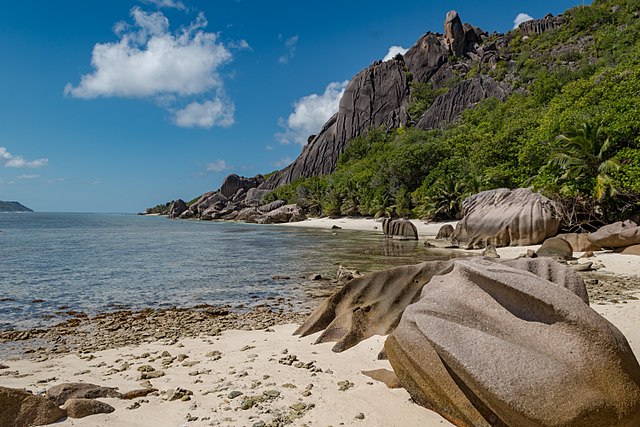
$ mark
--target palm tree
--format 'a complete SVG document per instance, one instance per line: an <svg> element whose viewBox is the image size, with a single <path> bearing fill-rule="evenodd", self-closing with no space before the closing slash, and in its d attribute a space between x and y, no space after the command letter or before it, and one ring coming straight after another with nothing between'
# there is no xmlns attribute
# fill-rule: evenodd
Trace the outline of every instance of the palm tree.
<svg viewBox="0 0 640 427"><path fill-rule="evenodd" d="M602 201L607 196L613 196L618 193L614 187L612 178L609 174L620 169L620 163L612 157L616 154L611 150L613 145L610 139L603 134L601 124L597 123L583 122L582 124L557 137L557 141L562 142L561 146L553 151L547 165L559 167L563 174L559 179L567 183L572 180L580 187L587 184L587 189L595 195L598 201Z"/></svg>

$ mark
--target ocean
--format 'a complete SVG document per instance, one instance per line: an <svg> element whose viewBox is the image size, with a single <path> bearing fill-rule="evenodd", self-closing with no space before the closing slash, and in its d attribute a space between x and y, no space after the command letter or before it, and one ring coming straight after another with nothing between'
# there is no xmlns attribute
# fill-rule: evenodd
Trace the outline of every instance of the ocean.
<svg viewBox="0 0 640 427"><path fill-rule="evenodd" d="M434 256L421 242L402 242L386 239L381 234L343 230L320 230L237 223L174 220L158 217L122 214L50 213L1 213L0 218L0 330L42 327L63 320L67 311L82 312L90 315L114 310L171 307L189 307L200 304L227 305L242 311L263 303L286 309L300 309L314 306L312 295L322 295L336 286L326 281L311 281L304 278L316 272L327 278L334 278L338 265L367 272L391 266L421 262ZM276 275L290 279L273 279Z"/></svg>

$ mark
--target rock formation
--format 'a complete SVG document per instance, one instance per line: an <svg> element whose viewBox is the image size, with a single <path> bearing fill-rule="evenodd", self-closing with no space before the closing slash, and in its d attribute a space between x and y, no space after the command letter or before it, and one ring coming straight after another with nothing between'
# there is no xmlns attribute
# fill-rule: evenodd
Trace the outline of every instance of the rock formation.
<svg viewBox="0 0 640 427"><path fill-rule="evenodd" d="M548 31L560 28L564 22L564 18L561 16L554 16L550 14L541 19L525 21L519 25L519 30L523 36L529 36L538 35Z"/></svg>
<svg viewBox="0 0 640 427"><path fill-rule="evenodd" d="M231 197L235 194L241 189L246 191L252 188L256 188L264 181L264 177L261 175L256 175L255 177L249 178L241 177L235 174L229 174L224 180L221 186L220 193L223 196L227 198Z"/></svg>
<svg viewBox="0 0 640 427"><path fill-rule="evenodd" d="M444 25L444 31L445 39L452 55L459 57L463 56L465 52L465 48L466 44L464 26L457 12L453 10L447 13Z"/></svg>
<svg viewBox="0 0 640 427"><path fill-rule="evenodd" d="M45 396L57 406L62 406L67 400L72 398L81 399L112 398L120 398L123 396L114 388L101 386L88 383L64 383L52 387L46 391Z"/></svg>
<svg viewBox="0 0 640 427"><path fill-rule="evenodd" d="M584 233L566 233L562 234L559 234L556 236L565 240L571 245L574 251L579 252L594 251L601 250L600 247L592 243L588 239L588 234Z"/></svg>
<svg viewBox="0 0 640 427"><path fill-rule="evenodd" d="M324 330L315 343L336 342L333 351L340 352L352 347L361 341L374 335L387 335L394 330L407 306L417 301L425 290L434 276L445 274L451 271L455 261L434 261L384 270L353 279L337 292L322 302L319 306L294 333L305 336ZM568 267L548 258L504 260L503 264L529 272L568 289L588 305L588 297L584 283L578 274ZM493 260L497 266L499 261Z"/></svg>
<svg viewBox="0 0 640 427"><path fill-rule="evenodd" d="M40 396L36 396L24 390L8 388L0 386L0 426L7 427L26 427L50 424L55 422L63 418L67 415L66 411L60 408L44 397Z"/></svg>
<svg viewBox="0 0 640 427"><path fill-rule="evenodd" d="M449 273L435 277L424 287L420 301L408 307L398 326L385 342L385 351L400 381L417 403L436 411L458 426L640 426L640 367L624 335L571 292L563 287L522 270L480 259L456 260Z"/></svg>
<svg viewBox="0 0 640 427"><path fill-rule="evenodd" d="M255 219L256 223L263 224L272 224L304 221L306 217L303 210L295 204L288 205L285 205L270 211L260 216ZM258 212L262 212L259 208Z"/></svg>
<svg viewBox="0 0 640 427"><path fill-rule="evenodd" d="M459 118L463 111L474 107L481 101L488 98L496 98L501 100L505 100L512 90L507 84L497 82L491 78L486 76L479 76L469 80L465 80L461 82L446 93L438 97L418 122L416 127L427 130L437 128L447 124L451 123Z"/></svg>
<svg viewBox="0 0 640 427"><path fill-rule="evenodd" d="M93 415L105 413L110 413L116 411L113 407L103 402L91 399L77 398L71 398L65 402L63 408L67 413L68 417L73 418L82 418Z"/></svg>
<svg viewBox="0 0 640 427"><path fill-rule="evenodd" d="M436 239L448 239L452 237L455 231L454 227L450 224L446 224L446 225L441 226L436 236Z"/></svg>
<svg viewBox="0 0 640 427"><path fill-rule="evenodd" d="M587 238L591 243L604 248L620 248L640 244L640 226L635 222L631 220L628 220L623 222L618 222L602 227L595 232L590 234Z"/></svg>
<svg viewBox="0 0 640 427"><path fill-rule="evenodd" d="M182 214L188 209L186 204L182 199L178 199L171 204L169 208L169 218L178 218Z"/></svg>
<svg viewBox="0 0 640 427"><path fill-rule="evenodd" d="M551 237L543 242L540 248L536 251L536 255L540 257L547 257L564 260L569 260L573 258L573 249L570 243L566 240L559 237Z"/></svg>
<svg viewBox="0 0 640 427"><path fill-rule="evenodd" d="M539 194L527 189L521 188L513 190L503 189L490 190L479 193L464 200L463 205L464 216L457 226L452 240L469 248L482 247L492 244L497 247L512 246L524 246L542 243L545 239L556 235L560 224L559 206L554 202Z"/></svg>
<svg viewBox="0 0 640 427"><path fill-rule="evenodd" d="M385 237L396 238L402 240L418 240L418 234L416 226L410 221L406 219L402 219L392 220L388 218L384 218L382 226Z"/></svg>

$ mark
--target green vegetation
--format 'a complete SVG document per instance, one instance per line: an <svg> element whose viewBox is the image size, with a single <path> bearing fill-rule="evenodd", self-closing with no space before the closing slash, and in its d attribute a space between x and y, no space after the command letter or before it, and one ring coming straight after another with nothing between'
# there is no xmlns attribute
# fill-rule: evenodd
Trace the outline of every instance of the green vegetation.
<svg viewBox="0 0 640 427"><path fill-rule="evenodd" d="M463 114L460 120L446 129L435 131L401 128L386 132L376 129L352 141L342 155L333 175L301 180L275 190L269 197L300 204L316 215L389 215L437 218L454 218L460 214L462 200L471 194L491 188L531 186L569 206L568 222L579 223L586 218L607 221L623 218L640 209L640 0L595 0L592 6L572 8L565 15L566 22L560 29L524 40L517 30L509 34L508 52L516 64L501 61L489 74L520 89L504 101L489 99ZM442 91L411 82L412 94L408 112L414 120L428 108ZM486 72L478 67L473 73Z"/></svg>

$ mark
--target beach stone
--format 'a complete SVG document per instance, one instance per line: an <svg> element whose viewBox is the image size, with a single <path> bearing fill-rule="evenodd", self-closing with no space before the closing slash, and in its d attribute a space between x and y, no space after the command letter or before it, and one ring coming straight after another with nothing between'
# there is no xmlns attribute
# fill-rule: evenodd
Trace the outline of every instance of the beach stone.
<svg viewBox="0 0 640 427"><path fill-rule="evenodd" d="M383 231L385 236L399 239L404 240L418 240L418 234L416 226L410 221L405 219L392 220L388 218L385 218L382 223Z"/></svg>
<svg viewBox="0 0 640 427"><path fill-rule="evenodd" d="M288 204L275 209L255 219L258 224L274 224L304 221L306 217L302 208L295 204Z"/></svg>
<svg viewBox="0 0 640 427"><path fill-rule="evenodd" d="M505 189L488 190L469 197L463 201L463 218L458 223L451 240L469 248L482 248L492 244L497 247L514 246L524 246L542 243L546 239L556 235L560 222L560 208L557 203L525 187L513 190Z"/></svg>
<svg viewBox="0 0 640 427"><path fill-rule="evenodd" d="M640 226L635 222L631 220L623 221L604 226L588 236L589 241L598 246L605 248L615 248L626 247L638 244L640 244Z"/></svg>
<svg viewBox="0 0 640 427"><path fill-rule="evenodd" d="M159 391L158 390L152 387L148 387L150 388L136 389L132 390L123 394L122 395L122 399L129 400L141 397L144 397L151 393L155 392Z"/></svg>
<svg viewBox="0 0 640 427"><path fill-rule="evenodd" d="M267 213L286 205L287 203L286 201L282 200L277 200L275 201L259 207L258 208L259 212Z"/></svg>
<svg viewBox="0 0 640 427"><path fill-rule="evenodd" d="M384 344L391 364L401 383L416 402L437 412L458 426L640 426L640 366L623 334L566 288L525 271L484 259L456 259L450 272L433 278L423 290L420 300L407 308L398 326Z"/></svg>
<svg viewBox="0 0 640 427"><path fill-rule="evenodd" d="M66 401L62 409L66 410L68 417L73 418L82 418L93 415L114 412L115 408L103 402L97 400L80 398L71 398Z"/></svg>
<svg viewBox="0 0 640 427"><path fill-rule="evenodd" d="M619 253L625 255L636 255L636 256L640 255L640 245L632 245L634 246L629 246L620 251Z"/></svg>
<svg viewBox="0 0 640 427"><path fill-rule="evenodd" d="M546 257L559 259L568 260L573 258L573 249L571 245L567 240L557 237L552 237L544 241L542 245L535 253L540 257Z"/></svg>
<svg viewBox="0 0 640 427"><path fill-rule="evenodd" d="M68 413L44 397L33 395L25 390L9 388L0 386L0 426L7 427L24 427L51 424L65 417Z"/></svg>
<svg viewBox="0 0 640 427"><path fill-rule="evenodd" d="M334 342L333 352L341 352L354 346L363 340L375 335L387 335L395 329L406 307L420 299L420 293L429 286L430 281L434 276L448 273L453 269L454 259L445 261L430 261L419 264L397 267L372 273L352 280L320 304L294 333L303 337L322 331L315 343ZM569 267L549 258L519 258L514 260L490 260L498 266L502 264L526 271L564 287L579 297L587 305L589 301L587 291L581 277Z"/></svg>
<svg viewBox="0 0 640 427"><path fill-rule="evenodd" d="M58 406L62 406L68 399L75 398L87 399L106 398L122 398L122 395L114 388L101 386L88 383L64 383L52 387L46 391L45 396L51 401Z"/></svg>
<svg viewBox="0 0 640 427"><path fill-rule="evenodd" d="M483 256L491 258L500 258L500 256L497 252L497 248L493 245L489 245L484 249L482 253Z"/></svg>
<svg viewBox="0 0 640 427"><path fill-rule="evenodd" d="M448 239L452 237L455 231L454 227L450 224L446 224L446 225L441 226L436 236L436 239Z"/></svg>
<svg viewBox="0 0 640 427"><path fill-rule="evenodd" d="M566 233L564 234L559 234L555 237L561 238L567 241L572 247L575 252L597 251L602 249L588 240L589 234L585 233Z"/></svg>
<svg viewBox="0 0 640 427"><path fill-rule="evenodd" d="M248 207L243 209L238 212L234 219L238 221L255 222L258 217L263 214L255 207Z"/></svg>

